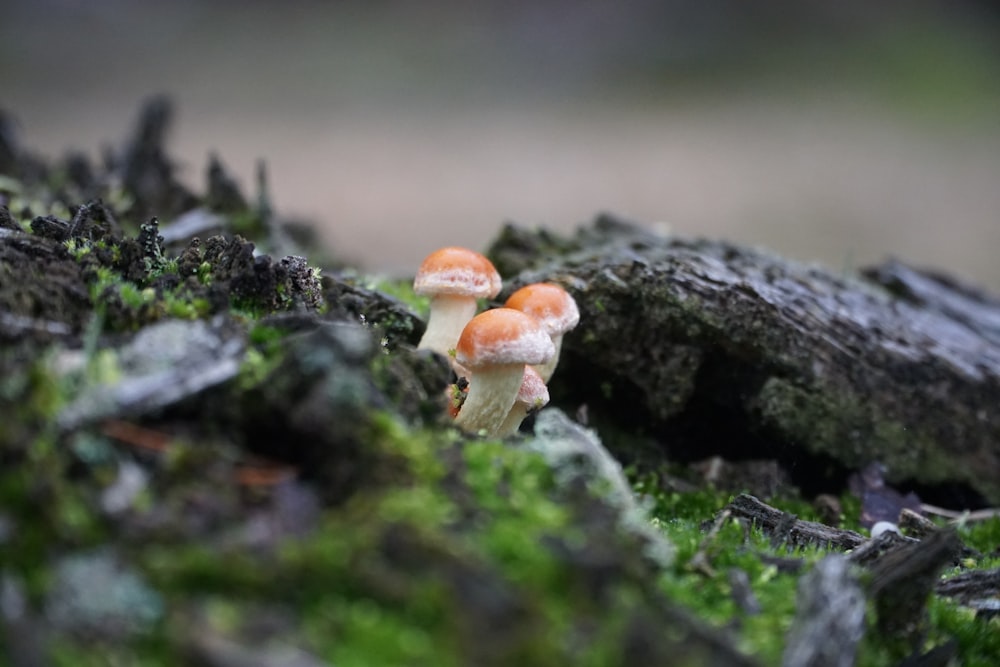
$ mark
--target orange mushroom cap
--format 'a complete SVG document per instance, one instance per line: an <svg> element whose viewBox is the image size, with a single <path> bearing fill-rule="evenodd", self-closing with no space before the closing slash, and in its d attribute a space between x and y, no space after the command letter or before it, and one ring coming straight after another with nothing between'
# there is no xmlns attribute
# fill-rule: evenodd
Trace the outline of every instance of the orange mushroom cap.
<svg viewBox="0 0 1000 667"><path fill-rule="evenodd" d="M414 292L421 295L431 295L442 294L480 298L494 298L501 290L501 277L489 259L477 252L462 247L444 247L432 253L425 258L419 268L414 281Z"/></svg>
<svg viewBox="0 0 1000 667"><path fill-rule="evenodd" d="M521 288L513 293L505 303L505 307L521 311L537 319L551 336L561 335L574 328L579 322L579 310L573 297L561 286L551 283L534 283Z"/></svg>
<svg viewBox="0 0 1000 667"><path fill-rule="evenodd" d="M512 364L542 364L554 355L554 347L549 335L536 319L520 311L508 308L496 308L479 314L467 324L458 341L456 348L456 361L473 372L485 366Z"/></svg>

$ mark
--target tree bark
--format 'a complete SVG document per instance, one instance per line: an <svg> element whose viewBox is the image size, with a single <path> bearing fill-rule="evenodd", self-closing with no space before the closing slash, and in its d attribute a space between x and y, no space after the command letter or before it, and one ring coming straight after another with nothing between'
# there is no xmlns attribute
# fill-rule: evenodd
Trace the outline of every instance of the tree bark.
<svg viewBox="0 0 1000 667"><path fill-rule="evenodd" d="M562 366L552 382L553 399L585 404L592 419L604 429L627 433L628 438L604 438L609 442L646 440L652 449L684 461L719 454L740 458L769 456L786 462L801 485L818 476L837 477L875 461L885 464L889 482L908 482L949 494L956 504L1000 503L1000 300L945 276L916 270L895 262L861 272L838 273L725 242L659 236L607 215L568 239L508 226L488 253L508 280L502 297L526 283L541 281L559 282L576 298L581 312L580 326L565 338Z"/></svg>

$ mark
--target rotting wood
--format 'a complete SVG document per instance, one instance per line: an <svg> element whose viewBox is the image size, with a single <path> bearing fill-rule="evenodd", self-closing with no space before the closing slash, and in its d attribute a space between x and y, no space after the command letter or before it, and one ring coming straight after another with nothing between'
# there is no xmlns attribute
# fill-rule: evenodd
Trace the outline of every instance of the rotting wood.
<svg viewBox="0 0 1000 667"><path fill-rule="evenodd" d="M911 537L920 539L928 535L939 528L933 521L910 509L904 508L900 513L898 523L900 530Z"/></svg>
<svg viewBox="0 0 1000 667"><path fill-rule="evenodd" d="M772 548L777 548L782 544L797 546L813 546L850 552L847 558L860 565L867 565L874 562L887 553L904 545L915 543L919 541L889 530L876 538L868 538L854 531L839 529L815 522L800 520L793 515L771 506L748 494L740 494L723 510L732 516L748 520L760 528L771 537Z"/></svg>
<svg viewBox="0 0 1000 667"><path fill-rule="evenodd" d="M742 569L733 567L729 569L727 576L730 587L732 597L737 606L747 615L756 615L761 613L763 608L753 589L746 571Z"/></svg>
<svg viewBox="0 0 1000 667"><path fill-rule="evenodd" d="M977 606L972 603L978 600L992 600L996 603L1000 598L1000 567L988 570L974 570L962 573L940 581L935 585L935 592L939 595L951 598L960 603L980 609L982 605Z"/></svg>
<svg viewBox="0 0 1000 667"><path fill-rule="evenodd" d="M854 664L858 644L863 634L866 602L865 596L848 560L841 555L835 554L821 559L812 570L800 579L797 594L797 612L788 636L782 662L782 667L849 667Z"/></svg>
<svg viewBox="0 0 1000 667"><path fill-rule="evenodd" d="M868 590L875 603L878 630L887 638L896 640L916 651L925 633L927 600L937 584L940 573L944 567L955 560L961 550L961 542L954 529L942 529L931 534L919 542L905 545L886 554L871 567L871 578Z"/></svg>
<svg viewBox="0 0 1000 667"><path fill-rule="evenodd" d="M912 481L927 487L946 487L950 498L971 508L1000 502L1000 350L1000 300L948 278L893 262L864 272L835 272L723 241L657 235L642 226L605 214L570 238L508 226L487 253L503 275L517 276L504 284L508 293L529 282L554 281L569 289L581 308L581 324L564 342L564 358L550 392L587 406L595 423L608 422L626 430L641 422L646 435L679 459L738 453L741 458L777 456L798 482L823 492L819 477L844 473L877 461L886 465L888 482Z"/></svg>
<svg viewBox="0 0 1000 667"><path fill-rule="evenodd" d="M875 537L869 539L864 543L850 552L849 557L852 561L860 565L866 566L870 565L886 554L904 545L919 543L917 539L904 536L894 531L887 531Z"/></svg>
<svg viewBox="0 0 1000 667"><path fill-rule="evenodd" d="M725 509L734 517L746 519L758 526L768 534L773 535L778 528L782 528L785 543L795 546L814 546L844 550L854 549L867 542L868 538L854 531L837 529L815 522L800 520L789 514L771 506L748 494L739 494Z"/></svg>

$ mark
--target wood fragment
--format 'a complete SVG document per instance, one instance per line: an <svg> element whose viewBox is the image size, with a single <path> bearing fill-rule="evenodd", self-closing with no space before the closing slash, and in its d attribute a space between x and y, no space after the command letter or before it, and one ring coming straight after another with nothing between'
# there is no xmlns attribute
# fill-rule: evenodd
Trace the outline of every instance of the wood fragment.
<svg viewBox="0 0 1000 667"><path fill-rule="evenodd" d="M107 419L101 424L100 431L104 435L119 441L127 445L156 452L162 452L167 449L171 438L169 434L140 426L130 422L114 419Z"/></svg>
<svg viewBox="0 0 1000 667"><path fill-rule="evenodd" d="M740 494L725 508L735 517L749 520L771 536L780 528L783 533L785 543L794 546L814 546L844 550L854 549L867 541L867 538L857 532L833 528L819 523L801 520L767 504L748 494Z"/></svg>
<svg viewBox="0 0 1000 667"><path fill-rule="evenodd" d="M739 568L731 568L728 572L728 580L730 585L731 595L734 601L743 612L748 615L756 615L762 612L762 606L754 592L750 583L749 577L745 571Z"/></svg>
<svg viewBox="0 0 1000 667"><path fill-rule="evenodd" d="M798 574L806 564L805 558L791 557L780 557L764 553L760 555L761 561L766 565L773 566L779 572L791 574Z"/></svg>
<svg viewBox="0 0 1000 667"><path fill-rule="evenodd" d="M849 667L854 664L857 646L864 632L865 596L848 560L840 554L834 554L826 557L817 563L813 570L800 579L797 596L797 612L788 636L782 663L782 667Z"/></svg>
<svg viewBox="0 0 1000 667"><path fill-rule="evenodd" d="M900 513L898 523L900 530L909 536L915 538L920 539L928 535L939 528L933 521L910 509L904 508Z"/></svg>
<svg viewBox="0 0 1000 667"><path fill-rule="evenodd" d="M935 585L935 592L939 595L952 598L961 603L966 604L977 599L1000 598L1000 567L988 570L976 570L968 571L940 581Z"/></svg>
<svg viewBox="0 0 1000 667"><path fill-rule="evenodd" d="M277 485L298 477L298 469L294 466L277 463L267 463L261 462L238 465L235 470L236 483L242 486L269 487Z"/></svg>
<svg viewBox="0 0 1000 667"><path fill-rule="evenodd" d="M791 531L798 522L798 516L784 511L782 515L772 531L770 543L772 548L776 550L783 544L789 541L789 536Z"/></svg>
<svg viewBox="0 0 1000 667"><path fill-rule="evenodd" d="M943 529L932 533L922 541L902 546L885 554L872 566L869 593L874 599L877 616L877 627L884 637L907 645L911 651L917 650L923 638L926 619L926 604L929 596L937 583L941 570L956 559L962 546L956 532L951 529Z"/></svg>
<svg viewBox="0 0 1000 667"><path fill-rule="evenodd" d="M904 545L919 543L919 540L905 536L893 531L887 531L876 537L868 540L851 551L848 557L851 561L859 565L868 566L876 562L886 554Z"/></svg>
<svg viewBox="0 0 1000 667"><path fill-rule="evenodd" d="M925 503L921 505L921 510L926 513L950 519L957 523L964 523L984 521L1000 516L1000 508L985 508L977 510L963 510L959 511L946 509Z"/></svg>

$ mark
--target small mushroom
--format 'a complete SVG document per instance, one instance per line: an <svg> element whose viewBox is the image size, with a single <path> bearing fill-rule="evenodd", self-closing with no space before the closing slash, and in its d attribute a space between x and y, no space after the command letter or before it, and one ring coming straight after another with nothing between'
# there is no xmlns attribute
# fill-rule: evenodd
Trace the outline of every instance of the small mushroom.
<svg viewBox="0 0 1000 667"><path fill-rule="evenodd" d="M524 365L529 364L543 364L554 354L554 347L548 334L535 319L519 311L507 308L499 308L486 311L472 318L463 330L456 346L456 361L471 373L468 394L455 420L456 425L468 432L484 431L488 435L496 435L514 403L524 378Z"/></svg>
<svg viewBox="0 0 1000 667"><path fill-rule="evenodd" d="M417 349L430 349L446 356L454 349L463 328L476 314L477 299L495 297L501 289L501 278L492 263L482 254L460 247L444 247L425 257L416 275L413 286L415 294L431 296L430 311L425 332Z"/></svg>
<svg viewBox="0 0 1000 667"><path fill-rule="evenodd" d="M514 403L496 434L500 437L507 437L516 433L524 419L529 415L543 407L549 402L549 393L544 381L538 373L532 366L526 365L524 368L523 379Z"/></svg>
<svg viewBox="0 0 1000 667"><path fill-rule="evenodd" d="M505 307L522 311L538 320L549 334L554 345L555 353L548 363L535 366L544 382L548 382L554 372L557 365L564 334L573 329L579 323L579 310L573 297L561 286L551 283L534 283L521 288L513 293L505 303Z"/></svg>

